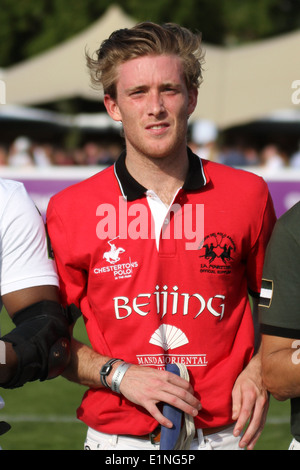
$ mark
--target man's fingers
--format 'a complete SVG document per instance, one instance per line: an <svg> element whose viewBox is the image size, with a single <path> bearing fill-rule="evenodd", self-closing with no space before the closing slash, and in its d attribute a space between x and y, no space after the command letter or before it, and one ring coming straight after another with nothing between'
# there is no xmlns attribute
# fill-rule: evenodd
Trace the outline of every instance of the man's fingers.
<svg viewBox="0 0 300 470"><path fill-rule="evenodd" d="M250 419L255 401L256 395L252 397L252 394L243 394L241 388L237 387L234 391L232 395L233 402L232 411L232 419L236 421L233 433L235 436L239 436L242 432L248 420Z"/></svg>
<svg viewBox="0 0 300 470"><path fill-rule="evenodd" d="M145 369L138 366L132 366L126 373L122 382L121 391L129 400L144 407L159 423L167 427L172 427L172 425L162 414L158 408L158 403L166 403L192 416L196 416L201 408L200 401L195 397L190 383L186 380L170 372Z"/></svg>
<svg viewBox="0 0 300 470"><path fill-rule="evenodd" d="M171 428L170 429L173 427L173 423L163 415L157 406L157 405L152 402L147 406L145 403L145 408L159 424L167 428Z"/></svg>
<svg viewBox="0 0 300 470"><path fill-rule="evenodd" d="M268 400L266 400L261 396L257 401L252 415L248 426L241 440L240 445L242 448L247 447L249 451L253 449L258 439L261 434L264 427L266 421L269 404Z"/></svg>
<svg viewBox="0 0 300 470"><path fill-rule="evenodd" d="M169 393L163 392L159 396L159 401L150 400L144 403L144 406L149 412L158 422L160 424L168 428L172 428L173 423L164 416L159 409L157 405L159 404L166 403L180 410L184 413L186 413L194 417L196 416L201 408L201 404L196 403L195 407L191 405L185 401Z"/></svg>
<svg viewBox="0 0 300 470"><path fill-rule="evenodd" d="M233 389L232 396L232 418L234 421L238 420L240 414L242 403L242 394L241 389L240 387L236 387Z"/></svg>

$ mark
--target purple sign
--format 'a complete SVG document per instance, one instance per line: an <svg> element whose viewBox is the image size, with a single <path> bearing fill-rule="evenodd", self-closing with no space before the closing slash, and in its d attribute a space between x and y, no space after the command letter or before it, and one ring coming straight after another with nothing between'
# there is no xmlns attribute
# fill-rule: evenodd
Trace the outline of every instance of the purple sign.
<svg viewBox="0 0 300 470"><path fill-rule="evenodd" d="M45 215L48 202L51 196L65 188L79 181L69 180L58 180L51 179L47 180L24 180L24 185L39 209L43 215ZM292 181L269 181L268 184L273 201L277 217L279 217L297 202L300 200L300 182Z"/></svg>
<svg viewBox="0 0 300 470"><path fill-rule="evenodd" d="M97 168L74 173L70 175L71 172L62 169L59 173L52 174L48 177L39 177L38 173L31 178L21 174L15 175L14 174L2 175L5 178L15 179L22 182L33 200L43 215L45 216L48 203L51 196L71 185L76 183L102 170ZM280 179L278 177L269 179L265 175L265 179L269 187L274 204L277 217L279 217L297 202L300 201L300 173L298 182L291 172L288 177Z"/></svg>
<svg viewBox="0 0 300 470"><path fill-rule="evenodd" d="M273 200L276 213L277 217L279 217L296 203L300 200L300 180L298 181L267 181L270 192Z"/></svg>
<svg viewBox="0 0 300 470"><path fill-rule="evenodd" d="M26 179L22 180L18 180L25 184L24 185L29 194L39 210L45 219L46 212L49 200L55 194L75 183L81 181L69 180L57 180L53 179L45 180L46 179L41 180L33 179L35 180Z"/></svg>
<svg viewBox="0 0 300 470"><path fill-rule="evenodd" d="M78 167L74 168L62 167L52 167L44 169L32 168L20 170L16 169L4 168L0 169L0 177L7 179L16 180L22 182L30 196L45 219L45 217L47 208L49 201L52 196L66 188L83 180L93 175L105 168L100 166L98 167Z"/></svg>

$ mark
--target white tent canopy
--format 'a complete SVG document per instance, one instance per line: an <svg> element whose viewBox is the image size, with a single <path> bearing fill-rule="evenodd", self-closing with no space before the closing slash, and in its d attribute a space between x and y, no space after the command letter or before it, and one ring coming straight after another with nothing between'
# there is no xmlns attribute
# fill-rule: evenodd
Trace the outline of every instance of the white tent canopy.
<svg viewBox="0 0 300 470"><path fill-rule="evenodd" d="M85 59L85 49L92 53L99 48L101 42L117 28L134 26L135 22L123 13L120 8L112 6L101 19L83 32L42 54L7 69L4 73L4 79L7 85L7 104L31 106L67 98L78 97L90 99L99 99L99 92L95 92L91 87Z"/></svg>
<svg viewBox="0 0 300 470"><path fill-rule="evenodd" d="M212 46L204 44L206 54L204 70L204 81L199 91L198 105L191 119L210 119L221 129L259 119L281 110L294 110L296 106L292 101L292 83L299 78L299 64L300 30L274 39L260 41L247 45L229 48ZM6 101L8 105L32 106L68 98L79 97L94 100L101 100L103 96L91 88L85 61L85 49L93 53L106 38L116 29L133 26L136 22L116 6L112 6L97 22L73 38L40 55L2 71L2 77L6 85ZM201 31L201 20L199 20L199 28Z"/></svg>

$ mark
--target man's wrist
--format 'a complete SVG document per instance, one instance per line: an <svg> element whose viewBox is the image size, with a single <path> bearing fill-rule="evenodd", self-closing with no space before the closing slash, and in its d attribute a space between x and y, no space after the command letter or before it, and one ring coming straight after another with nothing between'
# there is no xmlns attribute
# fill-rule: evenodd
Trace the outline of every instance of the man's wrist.
<svg viewBox="0 0 300 470"><path fill-rule="evenodd" d="M132 364L126 362L122 362L115 370L111 380L111 390L117 393L121 393L120 390L121 381L123 380L124 376L128 369Z"/></svg>
<svg viewBox="0 0 300 470"><path fill-rule="evenodd" d="M123 359L113 358L109 360L101 367L100 372L100 380L102 385L107 388L110 388L110 383L108 381L109 376L111 376L113 369L113 365L118 362L123 362Z"/></svg>

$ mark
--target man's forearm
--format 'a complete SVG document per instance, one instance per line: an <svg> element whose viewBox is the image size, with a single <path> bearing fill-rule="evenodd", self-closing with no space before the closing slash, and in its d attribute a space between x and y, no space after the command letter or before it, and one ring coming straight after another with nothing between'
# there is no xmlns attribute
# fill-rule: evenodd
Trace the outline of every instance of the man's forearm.
<svg viewBox="0 0 300 470"><path fill-rule="evenodd" d="M273 336L264 334L262 338L262 363L263 379L266 387L275 398L282 401L290 398L299 397L300 395L300 365L299 340L277 336Z"/></svg>
<svg viewBox="0 0 300 470"><path fill-rule="evenodd" d="M300 365L298 349L286 349L282 350L276 351L269 355L267 360L264 360L263 377L266 387L277 400L281 401L300 396Z"/></svg>
<svg viewBox="0 0 300 470"><path fill-rule="evenodd" d="M163 416L157 404L162 402L169 403L194 417L197 415L201 407L199 400L195 396L190 382L170 372L157 370L154 368L150 368L133 365L128 370L122 380L122 385L121 393L130 401L135 405L143 406L160 424L170 428L172 424L167 418ZM111 358L103 356L94 351L88 346L72 339L71 348L71 361L63 376L69 380L92 388L98 388L103 387L100 380L100 369ZM111 386L111 381L115 371L121 363L117 362L112 366L112 371L106 379L109 387Z"/></svg>
<svg viewBox="0 0 300 470"><path fill-rule="evenodd" d="M102 387L100 380L100 370L104 363L109 359L102 356L96 352L90 347L78 341L73 338L71 344L71 359L69 364L62 375L68 380L93 388L98 388Z"/></svg>

